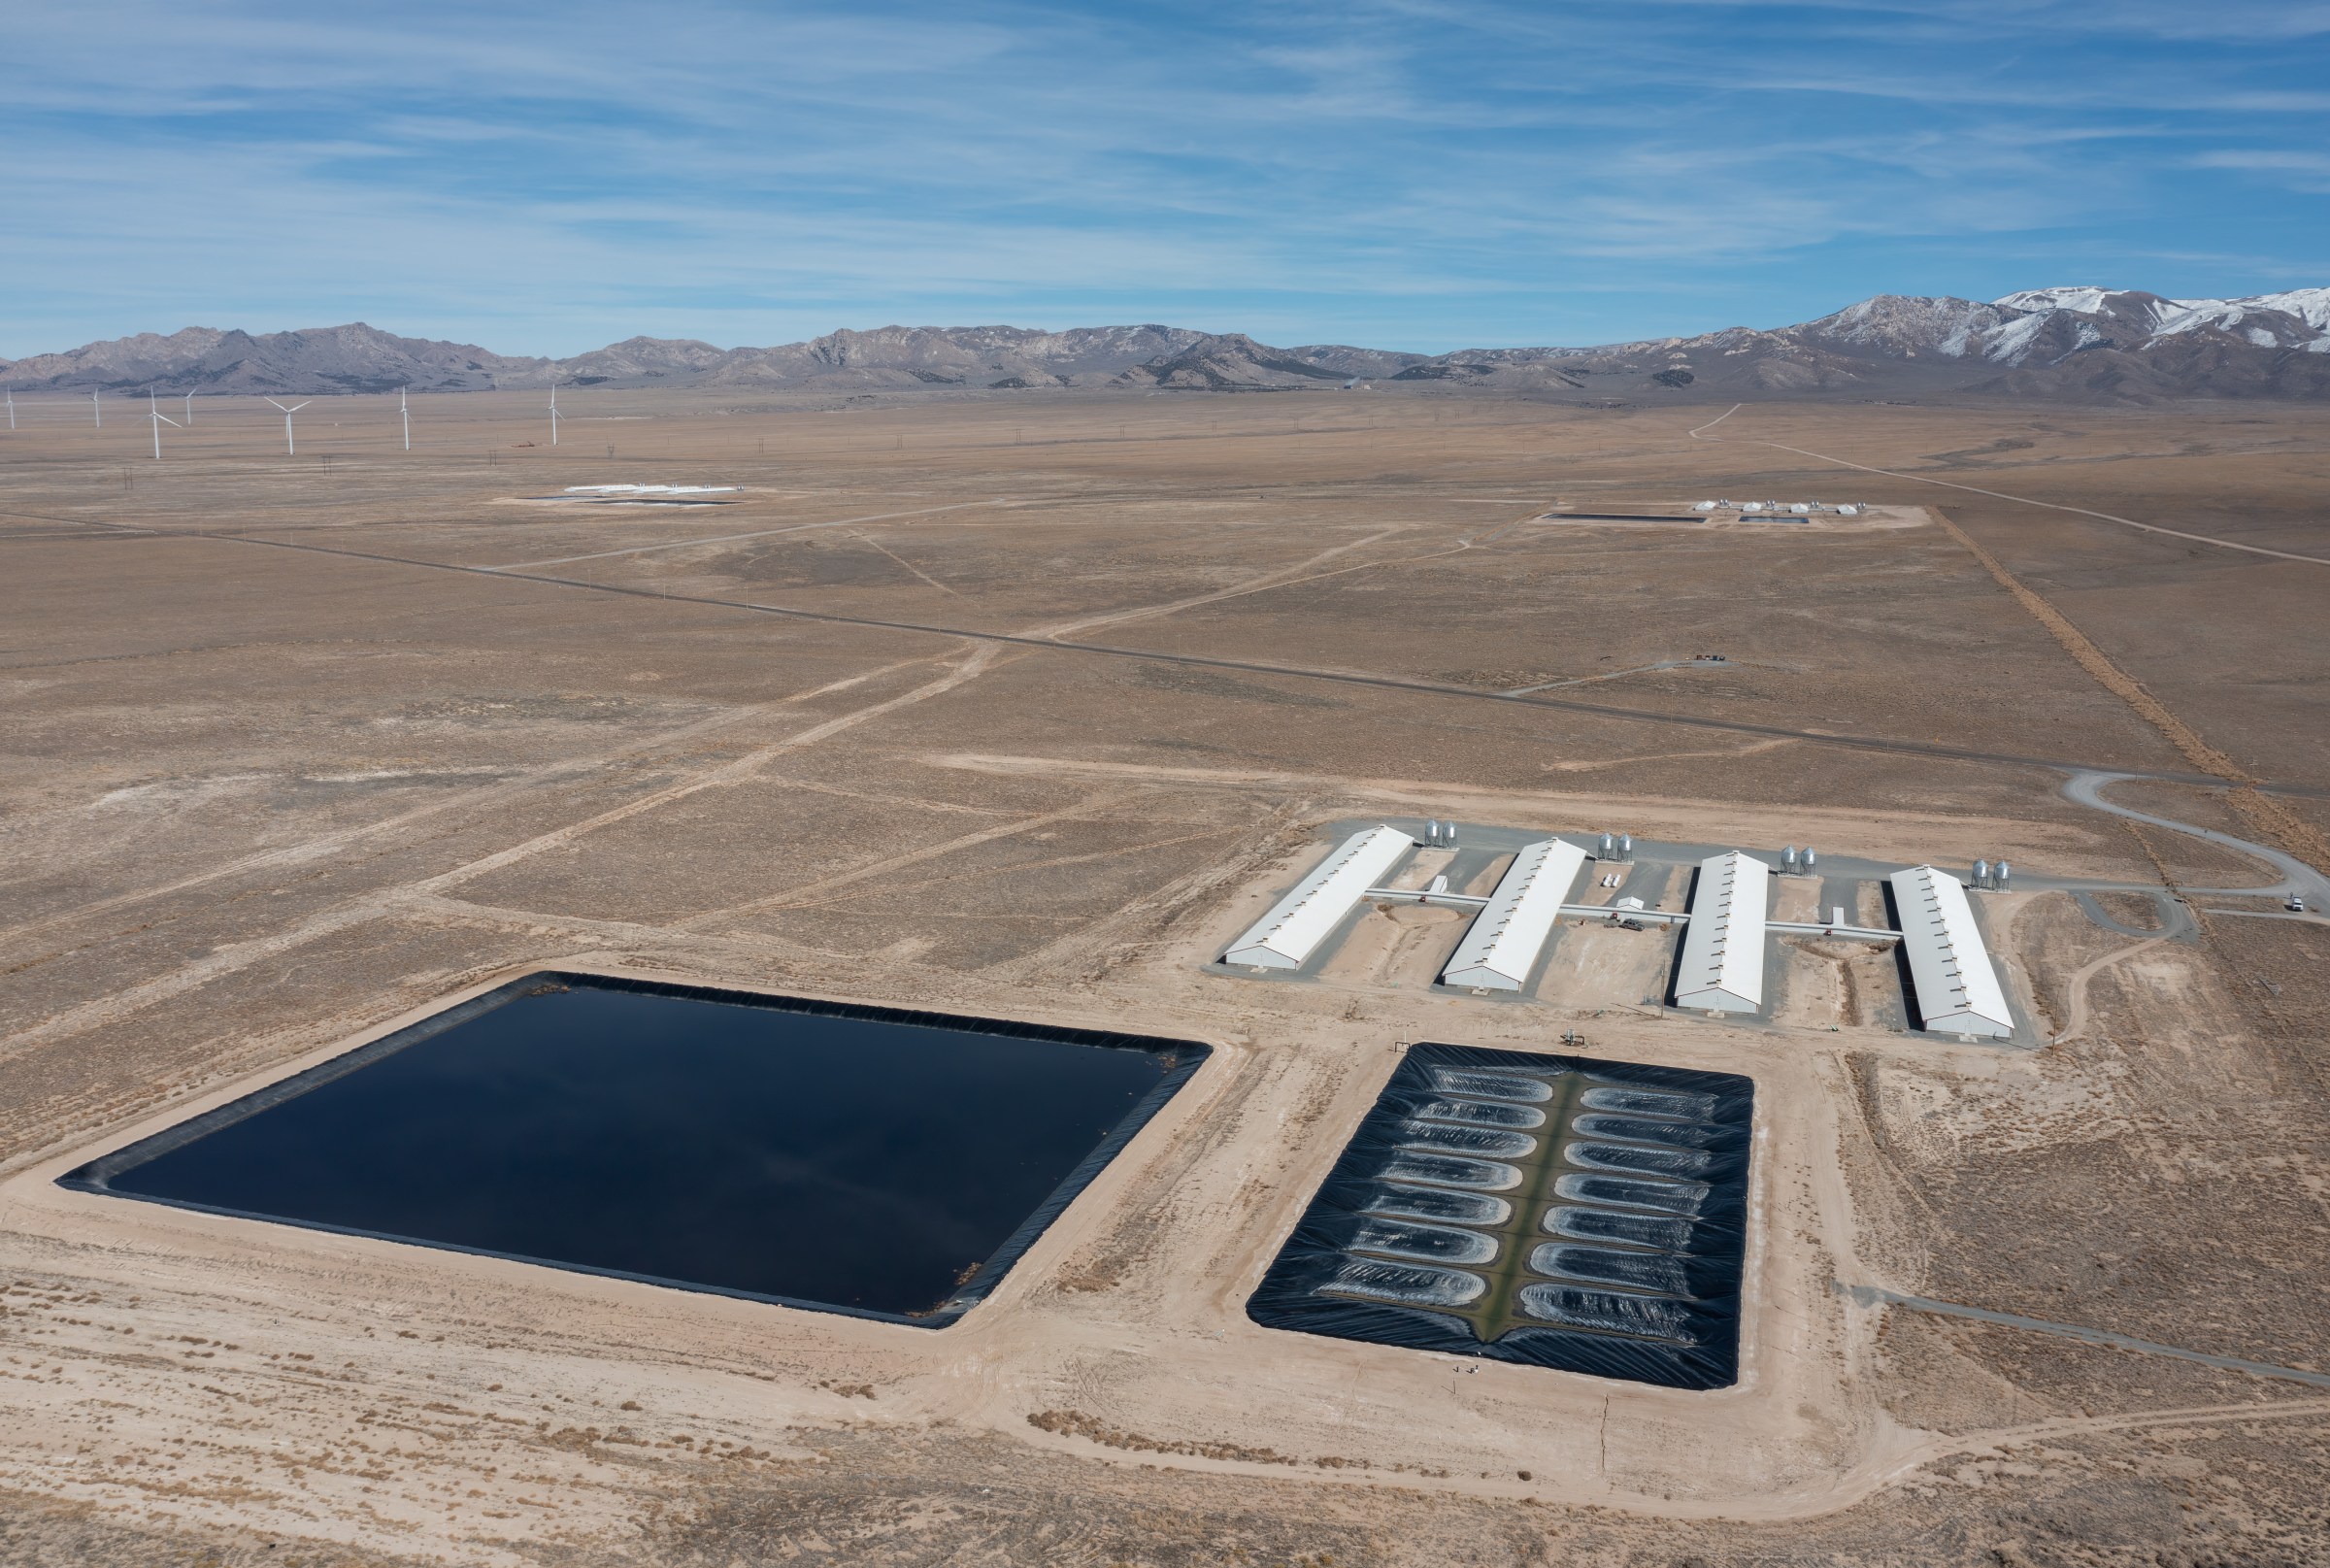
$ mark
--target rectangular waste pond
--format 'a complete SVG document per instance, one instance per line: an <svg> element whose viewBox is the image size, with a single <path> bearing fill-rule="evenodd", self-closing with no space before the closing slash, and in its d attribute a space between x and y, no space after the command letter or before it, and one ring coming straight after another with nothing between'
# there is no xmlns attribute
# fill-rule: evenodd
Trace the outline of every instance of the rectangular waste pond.
<svg viewBox="0 0 2330 1568"><path fill-rule="evenodd" d="M1271 1327L1548 1367L1680 1388L1710 1389L1735 1384L1753 1085L1747 1077L1553 1055L1421 1043L1409 1050L1248 1303L1249 1318Z"/></svg>
<svg viewBox="0 0 2330 1568"><path fill-rule="evenodd" d="M693 1289L932 1327L951 1322L987 1294L1026 1248L1196 1070L1210 1051L1203 1044L728 992L577 974L531 975L73 1171L63 1185L193 1209L444 1248Z"/></svg>

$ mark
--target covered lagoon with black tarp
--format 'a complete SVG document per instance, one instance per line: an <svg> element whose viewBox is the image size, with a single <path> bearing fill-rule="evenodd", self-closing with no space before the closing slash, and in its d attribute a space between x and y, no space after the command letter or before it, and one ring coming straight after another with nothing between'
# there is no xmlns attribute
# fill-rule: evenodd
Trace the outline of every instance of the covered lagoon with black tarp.
<svg viewBox="0 0 2330 1568"><path fill-rule="evenodd" d="M1567 1370L1692 1390L1736 1383L1753 1084L1745 1077L1556 1055L1419 1043L1409 1050L1248 1303L1248 1316L1265 1326Z"/></svg>
<svg viewBox="0 0 2330 1568"><path fill-rule="evenodd" d="M1204 1061L1204 1044L560 973L528 976L69 1173L63 1185L211 1212L500 1256L609 1276L927 1326L949 1323L985 1296L1030 1244Z"/></svg>

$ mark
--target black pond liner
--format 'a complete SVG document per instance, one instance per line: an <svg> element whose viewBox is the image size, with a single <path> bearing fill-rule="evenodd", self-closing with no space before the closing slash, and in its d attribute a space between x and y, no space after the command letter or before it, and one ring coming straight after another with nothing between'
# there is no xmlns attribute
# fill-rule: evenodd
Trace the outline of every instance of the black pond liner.
<svg viewBox="0 0 2330 1568"><path fill-rule="evenodd" d="M1567 1056L1419 1043L1408 1051L1247 1305L1249 1318L1271 1327L1704 1391L1736 1384L1753 1085L1748 1077ZM1527 1152L1481 1135L1529 1120Z"/></svg>
<svg viewBox="0 0 2330 1568"><path fill-rule="evenodd" d="M944 1327L985 1298L1023 1252L1211 1055L1202 1043L561 972L533 973L69 1172L58 1184L85 1191L914 1326Z"/></svg>

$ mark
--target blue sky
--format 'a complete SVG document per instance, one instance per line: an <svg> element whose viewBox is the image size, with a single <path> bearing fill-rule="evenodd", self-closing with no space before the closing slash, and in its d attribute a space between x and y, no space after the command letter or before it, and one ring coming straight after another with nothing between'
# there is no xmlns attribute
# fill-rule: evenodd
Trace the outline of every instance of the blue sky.
<svg viewBox="0 0 2330 1568"><path fill-rule="evenodd" d="M788 342L845 325L1167 321L1293 343L1344 342L1433 351L1479 345L1579 344L1808 318L1877 291L1993 296L2017 287L2079 282L2211 296L2330 284L2330 4L2317 0L1752 4L1701 0L1546 3L831 4L281 5L125 0L97 7L16 5L0 22L0 356L191 324L271 330L352 320L515 352L571 353L638 332L737 345Z"/></svg>

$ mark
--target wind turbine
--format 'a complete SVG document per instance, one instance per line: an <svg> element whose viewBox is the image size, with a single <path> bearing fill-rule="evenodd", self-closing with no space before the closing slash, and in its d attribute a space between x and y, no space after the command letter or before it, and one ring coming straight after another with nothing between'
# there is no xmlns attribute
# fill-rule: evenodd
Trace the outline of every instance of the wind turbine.
<svg viewBox="0 0 2330 1568"><path fill-rule="evenodd" d="M284 415L285 422L287 455L295 455L295 446L292 421L292 416L298 409L306 407L313 399L304 400L299 404L287 408L271 398L265 398L269 403Z"/></svg>
<svg viewBox="0 0 2330 1568"><path fill-rule="evenodd" d="M191 404L192 397L196 394L190 388L183 396L185 404L185 425L190 426L192 422Z"/></svg>
<svg viewBox="0 0 2330 1568"><path fill-rule="evenodd" d="M403 427L403 446L405 450L410 451L410 421L405 387L400 386L400 399L399 410Z"/></svg>
<svg viewBox="0 0 2330 1568"><path fill-rule="evenodd" d="M550 420L550 443L553 447L558 444L557 422L558 418L555 398L556 384L553 381L549 408Z"/></svg>
<svg viewBox="0 0 2330 1568"><path fill-rule="evenodd" d="M13 388L6 393L6 405L11 432L17 430L17 421L13 402Z"/></svg>
<svg viewBox="0 0 2330 1568"><path fill-rule="evenodd" d="M150 418L152 428L154 460L160 460L162 454L159 440L159 430L162 424L167 423L179 428L179 422L159 414L158 405L153 388L150 385Z"/></svg>
<svg viewBox="0 0 2330 1568"><path fill-rule="evenodd" d="M94 387L91 391L94 423L98 429L102 427L101 406L99 402L99 389Z"/></svg>

